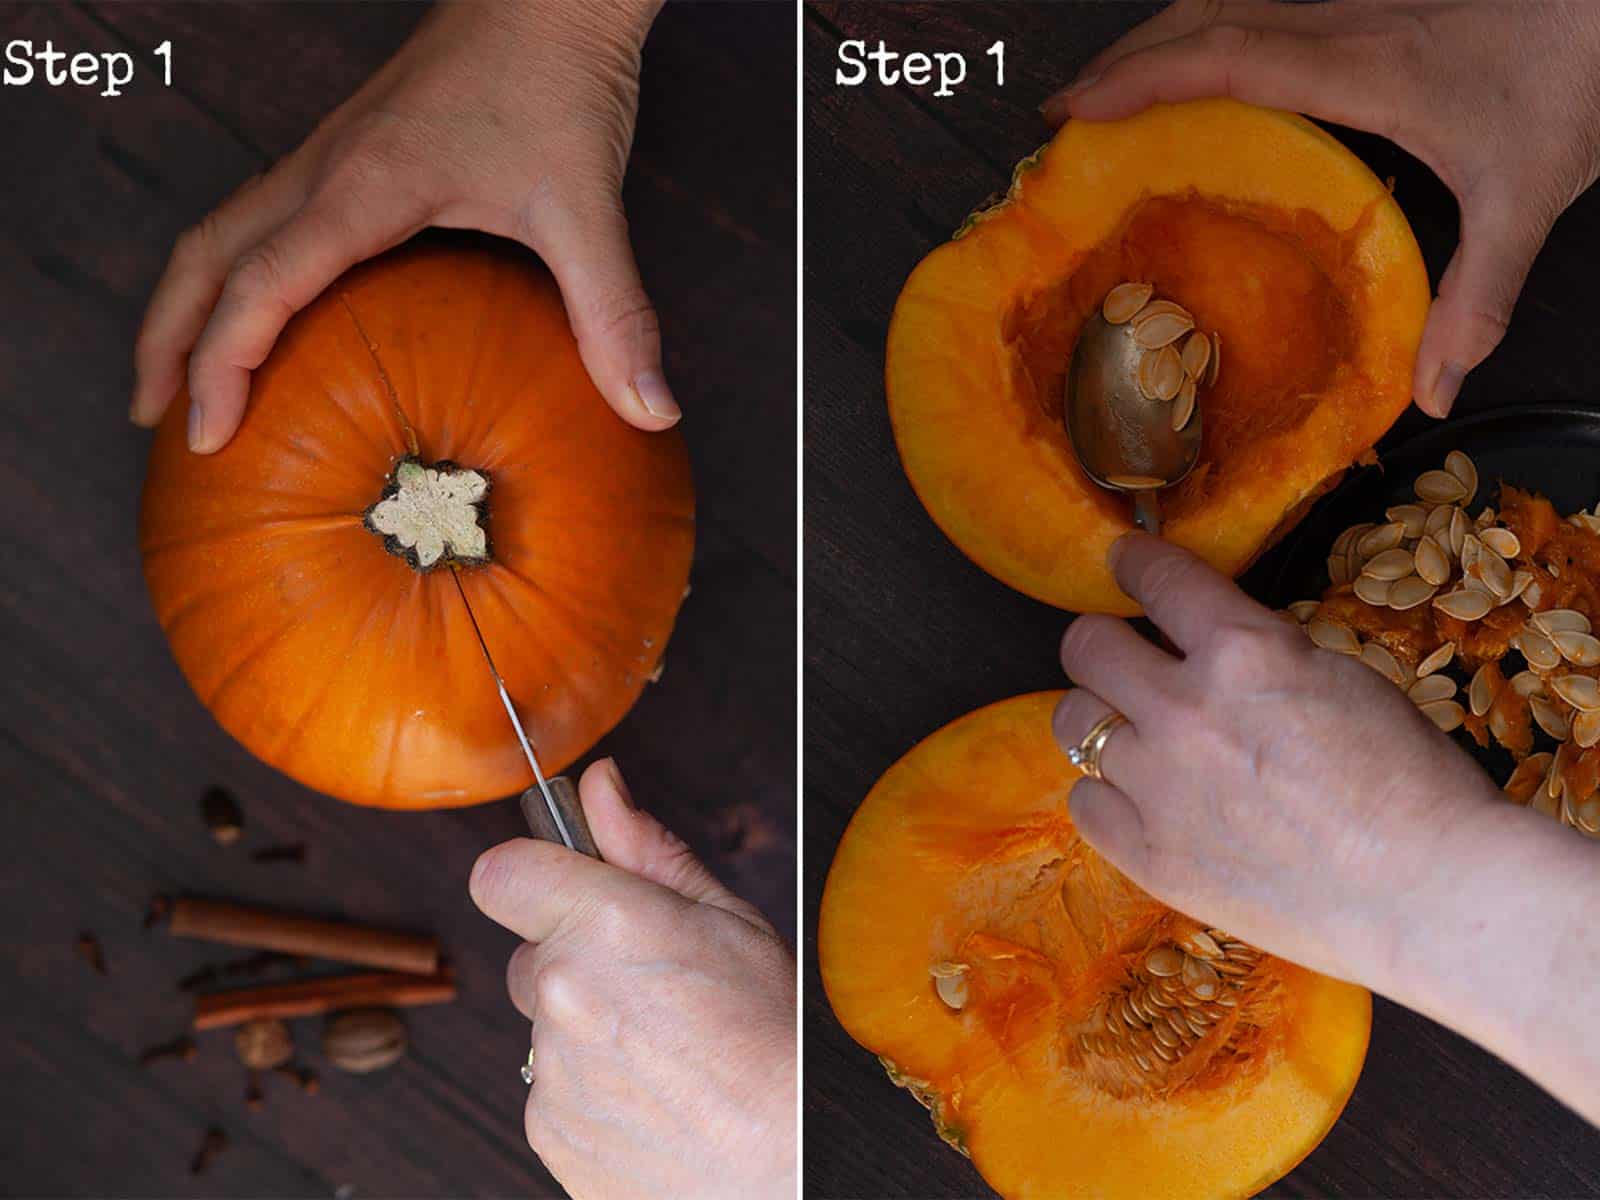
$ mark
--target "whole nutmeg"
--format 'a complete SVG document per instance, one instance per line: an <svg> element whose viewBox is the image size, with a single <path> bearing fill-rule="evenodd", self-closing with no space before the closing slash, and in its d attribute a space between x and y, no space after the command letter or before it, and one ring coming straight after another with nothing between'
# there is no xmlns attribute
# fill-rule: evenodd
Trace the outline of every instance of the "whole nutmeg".
<svg viewBox="0 0 1600 1200"><path fill-rule="evenodd" d="M240 1061L252 1071L270 1071L286 1063L292 1058L294 1049L291 1035L284 1021L272 1018L261 1018L241 1024L235 1032L235 1048Z"/></svg>
<svg viewBox="0 0 1600 1200"><path fill-rule="evenodd" d="M408 1042L406 1029L398 1014L388 1009L366 1009L339 1013L330 1017L324 1027L322 1045L325 1055L334 1066L351 1073L368 1073L391 1066L405 1054Z"/></svg>

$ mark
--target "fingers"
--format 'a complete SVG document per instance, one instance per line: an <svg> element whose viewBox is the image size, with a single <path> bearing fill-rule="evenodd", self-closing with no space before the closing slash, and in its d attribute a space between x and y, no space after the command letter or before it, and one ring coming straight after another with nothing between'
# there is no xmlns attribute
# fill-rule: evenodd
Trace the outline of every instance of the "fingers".
<svg viewBox="0 0 1600 1200"><path fill-rule="evenodd" d="M1052 713L1052 729L1056 742L1064 752L1079 745L1097 723L1113 711L1113 707L1089 689L1078 688L1068 691ZM1099 759L1100 770L1105 779L1118 786L1137 788L1132 778L1142 757L1141 742L1136 725L1130 723L1118 726L1111 732L1102 749Z"/></svg>
<svg viewBox="0 0 1600 1200"><path fill-rule="evenodd" d="M534 1016L535 1002L535 990L534 981L537 971L537 944L525 942L512 953L508 961L506 974L507 990L516 1009L525 1019L532 1020Z"/></svg>
<svg viewBox="0 0 1600 1200"><path fill-rule="evenodd" d="M1511 203L1494 200L1463 204L1461 241L1443 277L1419 346L1413 394L1419 408L1436 417L1448 416L1465 376L1493 351L1504 335L1525 279L1548 233L1548 224L1519 212Z"/></svg>
<svg viewBox="0 0 1600 1200"><path fill-rule="evenodd" d="M1113 544L1109 557L1114 576L1124 592L1140 603L1149 619L1186 654L1199 649L1211 634L1222 628L1263 627L1279 619L1244 594L1231 580L1186 550L1151 535L1135 532L1124 535Z"/></svg>
<svg viewBox="0 0 1600 1200"><path fill-rule="evenodd" d="M579 789L584 811L599 850L608 863L671 890L692 901L719 907L771 932L771 927L756 908L733 894L713 876L682 840L632 803L631 795L615 761L609 758L592 763L580 779Z"/></svg>
<svg viewBox="0 0 1600 1200"><path fill-rule="evenodd" d="M1137 722L1150 716L1152 702L1170 689L1176 660L1141 636L1122 619L1089 613L1074 619L1061 640L1060 661L1071 681L1093 691Z"/></svg>
<svg viewBox="0 0 1600 1200"><path fill-rule="evenodd" d="M1092 847L1136 882L1148 879L1147 865L1151 856L1142 816L1134 802L1118 788L1107 782L1084 778L1074 785L1069 796L1069 812L1078 831Z"/></svg>
<svg viewBox="0 0 1600 1200"><path fill-rule="evenodd" d="M650 432L672 427L682 413L663 375L658 318L640 279L629 240L626 220L619 201L588 206L548 205L529 219L526 240L550 267L560 286L586 369L609 405L627 423Z"/></svg>
<svg viewBox="0 0 1600 1200"><path fill-rule="evenodd" d="M468 886L472 899L486 916L530 942L544 942L570 921L607 910L622 912L662 903L667 894L658 886L609 864L574 853L562 846L530 839L514 839L487 850L475 863Z"/></svg>
<svg viewBox="0 0 1600 1200"><path fill-rule="evenodd" d="M190 396L189 441L192 451L210 454L225 445L240 425L248 396L251 373L264 362L289 319L350 267L407 239L426 225L425 207L396 190L331 189L313 198L280 229L236 259L189 361Z"/></svg>
<svg viewBox="0 0 1600 1200"><path fill-rule="evenodd" d="M1296 111L1390 136L1402 109L1395 97L1396 79L1382 71L1369 46L1349 45L1339 39L1247 25L1216 25L1134 52L1110 64L1100 76L1063 97L1070 116L1092 121L1108 121L1132 115L1156 103L1225 95L1262 106Z"/></svg>
<svg viewBox="0 0 1600 1200"><path fill-rule="evenodd" d="M238 257L281 225L304 201L305 180L297 157L291 157L264 175L246 182L206 219L179 238L149 302L135 346L135 385L129 416L134 423L147 427L157 424L184 381L184 363L206 323L230 269Z"/></svg>

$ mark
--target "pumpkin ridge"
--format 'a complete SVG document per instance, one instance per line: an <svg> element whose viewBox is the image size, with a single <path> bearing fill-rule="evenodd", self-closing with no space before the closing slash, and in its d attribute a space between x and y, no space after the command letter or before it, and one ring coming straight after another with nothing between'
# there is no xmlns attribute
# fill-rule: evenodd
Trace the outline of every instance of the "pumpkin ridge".
<svg viewBox="0 0 1600 1200"><path fill-rule="evenodd" d="M395 413L406 435L409 451L412 456L420 457L420 449L416 432L406 413L390 377L379 356L377 344L367 333L346 291L340 290L338 298L343 309L349 316L363 345L366 349Z"/></svg>
<svg viewBox="0 0 1600 1200"><path fill-rule="evenodd" d="M162 540L141 540L140 551L144 557L158 556L172 551L223 543L239 538L261 534L280 535L295 533L313 534L332 531L360 524L358 517L342 513L332 513L256 520L205 530L183 537L176 536Z"/></svg>
<svg viewBox="0 0 1600 1200"><path fill-rule="evenodd" d="M577 609L563 600L558 592L540 585L519 568L503 562L495 562L495 566L500 567L507 576L534 592L539 599L550 611L563 617L569 631L587 643L589 647L609 659L627 661L627 652L594 626L582 621ZM506 594L508 590L505 580L493 577L498 573L490 572L487 577L494 578L494 589L500 602L513 608Z"/></svg>

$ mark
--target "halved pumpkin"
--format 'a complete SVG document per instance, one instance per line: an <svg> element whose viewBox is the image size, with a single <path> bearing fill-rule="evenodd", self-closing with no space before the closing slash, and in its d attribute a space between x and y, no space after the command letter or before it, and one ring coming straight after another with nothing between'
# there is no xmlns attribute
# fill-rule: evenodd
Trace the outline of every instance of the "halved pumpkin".
<svg viewBox="0 0 1600 1200"><path fill-rule="evenodd" d="M919 264L899 296L889 334L885 372L889 410L902 461L917 494L940 527L977 565L1026 594L1070 610L1137 614L1104 566L1107 549L1132 524L1129 501L1095 487L1073 458L1060 407L1067 359L1084 320L1120 281L1147 281L1221 339L1220 372L1199 400L1204 439L1198 466L1184 482L1160 493L1165 536L1233 575L1242 570L1387 430L1409 403L1415 355L1431 297L1425 269L1409 224L1385 187L1357 157L1303 117L1220 99L1161 106L1111 124L1072 121L1039 153L1019 165L1010 193Z"/></svg>
<svg viewBox="0 0 1600 1200"><path fill-rule="evenodd" d="M1156 902L1081 841L1069 817L1068 794L1079 775L1053 742L1049 717L1060 692L1019 696L968 714L925 740L885 773L859 809L840 844L823 895L818 938L821 973L830 1002L843 1027L932 1111L937 1128L1006 1197L1216 1197L1248 1195L1288 1172L1326 1136L1352 1092L1365 1057L1371 1018L1370 993L1269 956Z"/></svg>

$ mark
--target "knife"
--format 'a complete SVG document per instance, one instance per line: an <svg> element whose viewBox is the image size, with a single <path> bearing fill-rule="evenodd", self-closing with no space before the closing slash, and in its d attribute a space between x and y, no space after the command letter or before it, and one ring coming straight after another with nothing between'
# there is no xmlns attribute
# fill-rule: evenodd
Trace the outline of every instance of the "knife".
<svg viewBox="0 0 1600 1200"><path fill-rule="evenodd" d="M601 857L588 826L577 790L571 780L562 774L547 779L494 660L455 568L451 565L450 570L475 636L521 749L535 776L536 784L523 792L519 798L521 810L534 836L597 859Z"/></svg>

